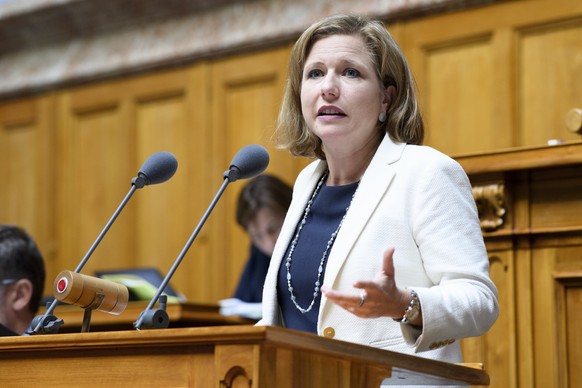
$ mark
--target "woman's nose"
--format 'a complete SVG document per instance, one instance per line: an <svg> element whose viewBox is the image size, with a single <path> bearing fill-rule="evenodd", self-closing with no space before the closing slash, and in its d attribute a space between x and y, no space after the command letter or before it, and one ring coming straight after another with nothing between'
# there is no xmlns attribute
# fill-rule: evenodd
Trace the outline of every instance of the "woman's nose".
<svg viewBox="0 0 582 388"><path fill-rule="evenodd" d="M339 89L337 81L334 76L328 74L325 78L322 83L321 90L322 97L327 98L337 98L339 95Z"/></svg>

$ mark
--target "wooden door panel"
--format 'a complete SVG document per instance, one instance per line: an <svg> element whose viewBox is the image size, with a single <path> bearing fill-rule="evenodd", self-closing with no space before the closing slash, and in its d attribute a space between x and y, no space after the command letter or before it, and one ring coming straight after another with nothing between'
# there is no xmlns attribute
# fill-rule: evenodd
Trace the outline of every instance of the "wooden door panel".
<svg viewBox="0 0 582 388"><path fill-rule="evenodd" d="M189 210L187 171L189 162L187 157L189 145L186 137L187 117L183 96L177 96L163 99L136 103L136 126L138 130L136 141L136 150L139 157L144 160L150 155L159 151L168 151L176 156L178 163L178 169L173 177L165 183L147 188L136 203L137 212L136 231L139 241L136 248L135 259L138 264L145 266L152 266L166 271L170 268L170 263L179 253L187 239L192 222L179 215Z"/></svg>
<svg viewBox="0 0 582 388"><path fill-rule="evenodd" d="M572 168L562 169L555 169L551 171L542 171L531 175L531 180L530 227L540 231L549 231L566 230L570 228L575 228L582 231L582 219L579 214L582 214L582 197L579 195L582 190L582 170L577 166Z"/></svg>
<svg viewBox="0 0 582 388"><path fill-rule="evenodd" d="M566 113L573 108L582 108L582 14L578 17L557 23L544 24L519 31L517 44L519 48L518 55L520 59L517 71L519 90L519 145L530 146L547 144L548 140L555 139L566 141L580 139L580 135L568 131L565 122Z"/></svg>
<svg viewBox="0 0 582 388"><path fill-rule="evenodd" d="M168 182L137 190L104 239L83 271L90 274L97 270L147 266L156 267L165 275L184 246L195 225L194 218L206 205L206 166L200 164L200 159L208 155L206 114L207 94L205 64L190 68L142 76L64 91L60 96L61 144L63 155L61 168L63 172L60 198L63 242L68 248L62 259L61 268L71 268L88 249L129 190L131 181L147 158L159 151L172 152L178 160L178 171ZM194 268L186 264L172 279L172 284L190 298L200 296L190 275Z"/></svg>
<svg viewBox="0 0 582 388"><path fill-rule="evenodd" d="M580 307L579 302L582 268L582 247L578 239L569 243L553 246L552 240L548 241L549 246L533 250L532 261L532 274L533 284L532 291L534 331L533 343L535 366L534 370L536 387L554 386L559 387L577 387L567 383L569 377L579 381L579 368L581 360L578 356L580 347L579 322L575 320L580 317ZM539 245L544 244L544 239L540 237Z"/></svg>
<svg viewBox="0 0 582 388"><path fill-rule="evenodd" d="M558 387L579 387L582 383L582 339L579 322L582 317L582 265L579 264L582 251L579 247L567 250L558 257L553 275L555 282L555 317L557 322L556 341L558 357L557 366Z"/></svg>
<svg viewBox="0 0 582 388"><path fill-rule="evenodd" d="M268 149L271 161L267 170L292 183L299 168L297 162L285 152L277 150L271 142L285 82L285 73L288 48L283 48L263 53L249 54L214 63L212 68L213 92L213 146L215 167L213 171L216 189L221 182L222 173L227 169L232 158L243 146L253 143L261 144ZM229 297L234 290L247 257L249 241L245 233L235 222L236 200L245 180L231 184L213 215L213 238L224 242L213 247L213 256L216 261L214 281L224 286L215 292L217 298Z"/></svg>
<svg viewBox="0 0 582 388"><path fill-rule="evenodd" d="M516 351L517 340L515 336L515 310L514 303L516 296L514 285L514 256L512 251L505 252L490 252L490 275L498 290L500 309L499 317L490 331L480 337L465 339L462 344L464 362L470 363L474 362L483 363L485 370L489 372L492 387L517 387L515 371L516 367L514 363Z"/></svg>
<svg viewBox="0 0 582 388"><path fill-rule="evenodd" d="M59 199L59 238L63 247L59 254L60 269L74 270L91 246L127 193L131 186L131 179L137 171L129 144L131 136L130 129L126 124L127 114L124 110L124 102L121 95L116 104L112 104L109 96L106 104L101 101L93 101L95 105L87 104L81 108L79 104L83 97L72 92L61 95L59 100L60 114L60 169L59 190L57 194ZM129 205L122 213L100 244L82 271L91 275L95 269L122 266L131 266L133 243L135 236L132 229L132 209Z"/></svg>
<svg viewBox="0 0 582 388"><path fill-rule="evenodd" d="M579 323L582 318L582 271L578 270L569 271L557 271L553 274L556 281L555 291L556 293L556 309L558 348L559 355L557 368L558 372L558 387L579 387L582 383L582 338L580 331Z"/></svg>
<svg viewBox="0 0 582 388"><path fill-rule="evenodd" d="M39 130L36 124L36 101L23 101L4 106L0 112L0 152L2 159L0 166L3 181L0 199L1 203L11 204L2 208L0 218L5 222L12 222L16 224L34 226L35 222L35 211L38 204L34 199L40 188L38 179L39 154L33 151L38 145Z"/></svg>
<svg viewBox="0 0 582 388"><path fill-rule="evenodd" d="M426 50L426 80L424 86L427 103L426 118L428 124L427 143L443 152L450 154L463 150L463 152L475 152L502 147L501 140L507 137L498 131L493 131L491 102L495 97L493 80L495 71L493 57L493 49L490 36L484 36L473 40L450 43L444 47L436 47Z"/></svg>
<svg viewBox="0 0 582 388"><path fill-rule="evenodd" d="M55 177L54 120L54 98L50 93L44 96L8 101L0 103L0 174L2 181L0 188L0 222L18 225L24 228L32 235L43 255L47 269L46 291L52 284L53 269L57 244L55 238L54 197Z"/></svg>
<svg viewBox="0 0 582 388"><path fill-rule="evenodd" d="M500 311L498 319L492 328L484 337L485 347L483 357L485 368L490 371L491 385L495 387L515 387L517 383L515 371L516 349L517 339L515 335L515 308L514 304L517 297L514 285L515 269L513 252L491 253L490 260L490 269L491 277L498 289Z"/></svg>
<svg viewBox="0 0 582 388"><path fill-rule="evenodd" d="M446 153L455 155L489 151L520 146L546 145L549 139L572 140L580 137L567 132L564 122L566 113L573 108L579 108L582 77L581 45L582 3L568 0L551 1L506 2L491 6L411 21L404 26L403 46L417 80L427 123L426 143Z"/></svg>
<svg viewBox="0 0 582 388"><path fill-rule="evenodd" d="M567 375L568 377L567 386L572 387L582 386L582 337L580 327L580 323L582 319L582 277L578 273L577 282L574 286L566 288L566 332L567 338L565 344L567 346L566 351L568 356L567 363Z"/></svg>

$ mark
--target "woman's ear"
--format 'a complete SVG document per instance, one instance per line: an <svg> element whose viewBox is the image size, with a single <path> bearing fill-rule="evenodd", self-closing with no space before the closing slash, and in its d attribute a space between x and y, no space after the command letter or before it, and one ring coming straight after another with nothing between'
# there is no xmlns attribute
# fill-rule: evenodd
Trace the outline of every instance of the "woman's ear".
<svg viewBox="0 0 582 388"><path fill-rule="evenodd" d="M384 97L383 104L385 104L386 109L395 99L396 95L396 89L392 84L385 89L384 93Z"/></svg>
<svg viewBox="0 0 582 388"><path fill-rule="evenodd" d="M33 293L33 286L31 281L27 279L19 279L12 287L11 293L8 301L11 305L15 311L22 311L27 309Z"/></svg>

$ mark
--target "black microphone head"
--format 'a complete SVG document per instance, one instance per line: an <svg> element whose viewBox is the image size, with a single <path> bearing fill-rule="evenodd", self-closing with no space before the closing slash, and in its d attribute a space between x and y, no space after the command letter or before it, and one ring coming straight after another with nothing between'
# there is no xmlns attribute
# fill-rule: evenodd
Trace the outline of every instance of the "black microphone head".
<svg viewBox="0 0 582 388"><path fill-rule="evenodd" d="M231 183L239 179L247 179L258 175L265 170L269 163L269 155L267 151L263 146L256 144L250 144L239 150L232 160L228 171L226 171L224 175Z"/></svg>
<svg viewBox="0 0 582 388"><path fill-rule="evenodd" d="M152 155L144 162L139 171L138 176L131 182L138 188L144 187L142 186L162 183L168 180L173 176L177 169L178 163L176 158L172 153L165 151L161 151Z"/></svg>

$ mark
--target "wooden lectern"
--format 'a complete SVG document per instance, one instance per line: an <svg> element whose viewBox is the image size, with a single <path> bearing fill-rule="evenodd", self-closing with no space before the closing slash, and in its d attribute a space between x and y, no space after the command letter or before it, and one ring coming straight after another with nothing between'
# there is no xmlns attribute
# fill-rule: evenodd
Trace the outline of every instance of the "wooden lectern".
<svg viewBox="0 0 582 388"><path fill-rule="evenodd" d="M93 332L0 338L0 386L37 387L182 387L235 387L274 388L377 387L382 383L394 385L425 384L442 385L457 384L486 385L490 382L487 373L482 370L325 338L284 328L238 325L141 331Z"/></svg>

